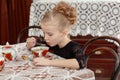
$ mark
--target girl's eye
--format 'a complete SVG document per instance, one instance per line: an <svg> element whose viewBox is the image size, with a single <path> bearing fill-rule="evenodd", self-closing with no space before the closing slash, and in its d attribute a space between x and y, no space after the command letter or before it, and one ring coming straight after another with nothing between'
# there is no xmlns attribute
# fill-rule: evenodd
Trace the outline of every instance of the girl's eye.
<svg viewBox="0 0 120 80"><path fill-rule="evenodd" d="M49 36L53 36L53 33L44 33L44 34Z"/></svg>
<svg viewBox="0 0 120 80"><path fill-rule="evenodd" d="M47 35L52 36L54 34L49 34Z"/></svg>

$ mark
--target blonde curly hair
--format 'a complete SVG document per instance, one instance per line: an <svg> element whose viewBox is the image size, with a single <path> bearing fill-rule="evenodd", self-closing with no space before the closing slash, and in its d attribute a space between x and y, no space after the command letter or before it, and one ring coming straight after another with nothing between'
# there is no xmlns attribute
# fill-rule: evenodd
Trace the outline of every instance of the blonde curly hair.
<svg viewBox="0 0 120 80"><path fill-rule="evenodd" d="M58 24L56 25L64 27L70 26L74 24L75 24L77 16L77 12L76 8L73 7L69 4L65 2L62 1L58 3L51 11L47 11L43 17L41 21L41 23L46 23L47 22L54 21L54 24Z"/></svg>

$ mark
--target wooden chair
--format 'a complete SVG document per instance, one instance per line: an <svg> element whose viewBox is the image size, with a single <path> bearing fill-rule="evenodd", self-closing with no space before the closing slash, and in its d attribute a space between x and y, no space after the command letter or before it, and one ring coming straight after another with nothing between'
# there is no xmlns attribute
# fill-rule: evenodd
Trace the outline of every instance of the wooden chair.
<svg viewBox="0 0 120 80"><path fill-rule="evenodd" d="M37 40L37 45L40 45L45 43L44 36L39 35L39 36L34 35L30 36L28 36L28 31L31 29L36 29L41 30L41 27L39 26L32 26L28 27L25 27L18 35L17 39L17 43L24 42L26 41L26 38L31 37L35 37Z"/></svg>
<svg viewBox="0 0 120 80"><path fill-rule="evenodd" d="M119 65L115 73L114 74L113 79L111 80L115 79L113 80L119 80L120 78L120 62Z"/></svg>
<svg viewBox="0 0 120 80"><path fill-rule="evenodd" d="M85 63L86 67L90 66L88 65L90 61L90 60L94 60L94 56L96 58L98 58L102 60L106 59L107 60L111 59L112 58L114 59L113 64L114 62L114 65L111 75L109 79L105 78L107 79L103 78L99 79L100 78L96 79L98 78L95 79L98 80L98 79L101 80L119 80L117 79L118 75L118 74L120 70L120 59L118 58L120 58L117 51L118 46L120 46L120 40L114 37L106 36L102 36L98 37L95 37L91 39L86 43L85 44L83 47L83 52L86 56L86 60ZM105 41L106 43L106 41L112 44L112 46L106 45L101 45L102 46L92 48L91 46L97 43L97 42L101 42L98 44L102 43L103 44ZM111 58L107 59L108 54L109 55L113 56ZM88 48L92 50L89 50L89 52L88 52ZM97 65L93 65L91 66L95 66ZM107 65L107 64L108 63L104 64ZM108 68L109 70L109 67Z"/></svg>
<svg viewBox="0 0 120 80"><path fill-rule="evenodd" d="M119 62L119 66L116 71L113 77L113 79L119 80L120 78L120 64ZM120 56L120 45L118 49L118 53Z"/></svg>

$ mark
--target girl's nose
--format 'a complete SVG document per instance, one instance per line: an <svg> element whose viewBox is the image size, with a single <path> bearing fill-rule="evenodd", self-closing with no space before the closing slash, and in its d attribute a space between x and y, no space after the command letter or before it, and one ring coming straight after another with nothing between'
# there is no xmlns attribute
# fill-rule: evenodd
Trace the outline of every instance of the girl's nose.
<svg viewBox="0 0 120 80"><path fill-rule="evenodd" d="M47 40L48 40L48 36L45 34L44 39Z"/></svg>

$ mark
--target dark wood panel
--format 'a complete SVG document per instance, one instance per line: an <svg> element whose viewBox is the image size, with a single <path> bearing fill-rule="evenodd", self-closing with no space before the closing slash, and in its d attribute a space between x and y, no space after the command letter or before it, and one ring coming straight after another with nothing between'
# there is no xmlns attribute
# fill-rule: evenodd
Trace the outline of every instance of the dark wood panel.
<svg viewBox="0 0 120 80"><path fill-rule="evenodd" d="M97 59L98 60L92 60L88 61L88 68L92 69L95 73L95 77L104 77L108 78L111 77L112 73L110 72L113 72L114 67L114 63L113 65L114 61L112 60L104 60L106 59L101 60Z"/></svg>
<svg viewBox="0 0 120 80"><path fill-rule="evenodd" d="M92 55L89 61L88 62L88 68L92 69L95 73L96 80L110 80L110 77L113 71L114 67L115 59L113 55L110 51L106 50L100 50L95 52L96 54L97 55ZM85 53L86 56L91 50L92 50L98 47L100 47L104 46L109 47L115 50L116 52L117 50L117 46L116 46L112 43L107 41L99 40L97 41L93 44L88 47ZM80 43L81 47L82 46L88 41L92 38L94 37L90 35L84 36L80 36L80 35L76 37L71 37L71 39L79 43Z"/></svg>

